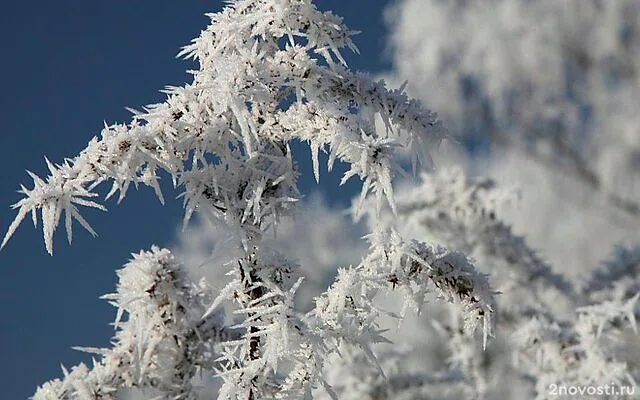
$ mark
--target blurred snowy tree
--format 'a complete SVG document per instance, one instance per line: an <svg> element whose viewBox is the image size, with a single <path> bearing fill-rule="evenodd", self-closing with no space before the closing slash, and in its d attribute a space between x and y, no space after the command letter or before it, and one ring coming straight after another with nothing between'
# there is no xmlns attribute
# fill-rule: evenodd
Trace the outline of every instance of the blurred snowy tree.
<svg viewBox="0 0 640 400"><path fill-rule="evenodd" d="M505 211L505 218L563 272L573 276L582 274L586 265L592 268L611 251L612 246L619 243L632 246L640 240L640 122L637 111L640 100L640 3L634 0L611 1L497 0L479 1L402 0L389 7L386 16L391 29L390 46L394 66L389 81L409 81L407 90L435 109L453 136L466 146L456 154L456 163L469 165L471 175L490 176L502 186L518 186L522 192L522 207ZM451 154L441 158L441 165L450 164Z"/></svg>

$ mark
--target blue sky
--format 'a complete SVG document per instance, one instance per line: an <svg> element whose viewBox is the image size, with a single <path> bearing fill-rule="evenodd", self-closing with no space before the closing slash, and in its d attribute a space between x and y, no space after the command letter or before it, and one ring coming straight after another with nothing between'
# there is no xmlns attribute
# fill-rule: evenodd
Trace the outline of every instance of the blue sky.
<svg viewBox="0 0 640 400"><path fill-rule="evenodd" d="M180 47L198 34L208 21L203 13L220 10L222 2L195 0L177 2L158 0L83 2L34 0L27 2L8 2L0 15L0 38L3 52L0 73L4 78L0 99L0 229L3 234L16 213L8 207L20 198L16 191L21 183L31 186L25 168L45 176L44 154L55 162L78 153L94 135L98 134L104 122L112 123L130 120L125 106L138 107L162 100L159 90L166 85L180 85L190 79L184 72L190 65L174 57ZM162 207L149 189L131 191L120 205L108 201L109 213L87 211L85 215L100 236L94 240L85 230L77 229L71 247L62 235L57 235L54 257L47 256L39 231L25 222L0 254L0 304L2 315L0 326L0 396L4 399L26 399L44 381L61 375L60 363L69 367L87 359L87 355L72 350L71 346L106 346L113 332L108 323L113 320L115 309L97 297L114 290L116 281L115 271L128 259L130 253L149 248L151 244L170 245L182 216L181 202L175 200ZM343 16L350 28L363 31L355 40L363 54L347 58L352 68L374 72L384 71L389 63L384 56L386 30L381 16L387 0L351 1L317 0L321 9L331 9ZM334 189L338 178L334 176L319 187L332 204L344 204L357 188L356 182L339 190ZM311 182L309 163L304 156L302 181ZM303 183L302 190L307 193L315 186ZM167 200L173 197L165 191Z"/></svg>

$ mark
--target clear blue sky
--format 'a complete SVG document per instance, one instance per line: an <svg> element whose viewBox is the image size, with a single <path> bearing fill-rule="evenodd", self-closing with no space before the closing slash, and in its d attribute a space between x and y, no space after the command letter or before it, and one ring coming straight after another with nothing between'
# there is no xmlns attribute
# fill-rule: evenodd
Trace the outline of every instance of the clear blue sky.
<svg viewBox="0 0 640 400"><path fill-rule="evenodd" d="M34 1L6 2L0 15L2 50L0 76L4 77L0 99L0 229L2 236L16 213L8 207L20 198L16 191L21 183L31 185L25 168L45 176L44 154L57 163L67 156L76 155L101 128L104 120L110 123L130 120L125 106L137 107L163 99L157 91L166 85L180 85L190 79L184 72L189 64L174 58L180 47L198 34L208 21L203 13L220 9L222 1L191 0L179 2L162 0L110 1ZM182 215L179 201L175 200L162 207L149 189L138 191L131 191L120 206L108 201L109 214L88 211L85 215L100 236L96 240L80 228L76 230L73 244L69 247L63 235L56 235L55 255L51 258L45 251L40 232L25 222L0 254L0 398L9 400L29 398L41 382L61 375L60 362L68 367L88 359L86 355L72 350L71 346L106 346L113 332L108 323L113 320L115 309L97 297L115 290L115 271L129 258L129 253L148 248L151 244L170 245ZM352 68L374 72L383 71L388 64L383 55L386 31L382 19L382 12L387 0L348 1L318 0L320 9L331 9L344 17L350 27L364 32L355 39L363 55L347 58ZM320 187L333 204L343 204L356 190L355 183L337 192L334 179ZM303 180L310 182L309 164L305 162ZM313 185L307 184L301 187L307 194ZM166 199L174 197L165 191Z"/></svg>

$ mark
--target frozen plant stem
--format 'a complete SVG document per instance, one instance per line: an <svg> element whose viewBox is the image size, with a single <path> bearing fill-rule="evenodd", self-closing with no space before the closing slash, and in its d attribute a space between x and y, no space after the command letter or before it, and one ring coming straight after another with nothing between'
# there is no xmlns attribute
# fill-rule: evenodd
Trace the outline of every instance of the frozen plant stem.
<svg viewBox="0 0 640 400"><path fill-rule="evenodd" d="M62 216L70 243L73 219L93 233L77 206L106 209L97 199L96 187L105 181L113 184L107 198L117 193L122 201L131 184L150 186L163 203L158 172L168 173L184 199L185 225L195 212L230 232L233 258L222 263L231 280L219 293L208 293L207 285L196 286L191 297L215 297L204 313L205 318L231 307L232 332L239 332L209 344L203 356L192 347L181 348L188 372L176 382L172 365L165 358L177 357L180 351L167 354L157 349L170 328L162 313L151 329L123 336L121 345L135 353L128 366L135 370L143 359L156 376L151 381L145 373L104 386L100 366L114 367L107 355L98 365L92 387L80 384L83 375L65 374L65 380L44 385L36 394L35 399L93 398L99 395L110 399L125 388L152 388L165 398L192 399L199 397L190 380L196 368L223 379L219 399L310 398L320 385L330 394L334 393L325 378L329 355L340 353L341 346L354 346L365 352L370 362L377 364L373 344L385 341L377 321L382 311L372 302L376 292L396 288L388 282L393 275L406 293L406 307L421 307L427 294L434 290L442 298L461 304L471 329L482 320L485 346L490 332L493 296L485 276L476 272L469 259L458 253L399 236L392 227L372 229L370 254L358 267L345 269L308 314L302 315L294 309L293 298L302 280L297 266L263 241L263 235L292 213L300 197L297 184L298 174L290 149L290 141L308 142L311 150L315 179L320 180L319 151L329 152L328 169L336 160L349 165L342 182L356 175L363 182L360 203L372 192L378 211L385 202L395 211L392 182L400 168L398 153L409 154L414 169L429 160L429 149L446 135L435 115L404 94L403 90L387 90L383 81L375 82L368 75L349 71L340 51L344 48L357 50L350 37L355 34L332 12L319 12L309 0L234 0L221 12L209 15L212 23L180 53L200 62L191 85L166 88L167 100L136 112L131 123L108 126L78 155L59 164L48 163L49 177L42 179L32 174L34 188L21 187L24 197L13 206L19 212L2 240L3 247L28 213L41 222L46 250L53 253L53 236ZM134 322L145 303L132 297L130 303L116 302L120 314L127 308ZM188 301L182 306L190 317L202 310ZM156 287L151 284L135 292L153 293ZM132 296L126 286L118 299ZM126 266L127 273L136 274L134 265ZM383 129L376 129L376 120L383 121ZM142 345L150 349L138 354Z"/></svg>

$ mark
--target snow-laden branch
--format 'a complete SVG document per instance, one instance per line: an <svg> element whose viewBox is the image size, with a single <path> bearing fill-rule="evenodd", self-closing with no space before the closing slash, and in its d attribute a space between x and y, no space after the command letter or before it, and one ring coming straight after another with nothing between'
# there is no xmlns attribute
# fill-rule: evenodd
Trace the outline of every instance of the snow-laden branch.
<svg viewBox="0 0 640 400"><path fill-rule="evenodd" d="M297 176L288 145L291 140L309 141L312 151L316 178L319 177L317 153L327 145L331 154L330 167L336 158L352 165L342 181L356 175L364 181L363 197L372 189L380 202L384 197L393 205L391 182L398 167L393 156L397 148L410 148L415 163L425 159L426 146L440 140L445 132L433 114L399 91L391 91L362 74L355 74L332 62L332 54L340 60L339 48L352 45L349 30L332 13L319 13L311 3L294 1L282 3L267 1L235 1L221 13L211 15L212 23L183 53L200 61L200 69L194 72L194 83L168 89L166 102L148 106L128 124L107 126L79 155L59 165L48 163L50 175L44 180L33 175L34 189L21 188L25 197L14 205L19 212L2 241L4 246L27 214L31 213L35 224L40 210L46 249L53 252L53 236L63 212L69 241L73 218L94 233L77 209L78 205L105 209L95 198L95 186L107 180L113 183L107 198L118 192L121 201L131 184L151 186L163 202L159 181L159 171L168 172L174 183L185 187L186 222L196 208L206 208L225 220L236 219L258 226L267 215L278 219L299 196L296 186ZM379 134L373 128L376 114L386 122L387 131Z"/></svg>
<svg viewBox="0 0 640 400"><path fill-rule="evenodd" d="M640 294L627 301L606 302L578 309L577 317L569 321L559 321L536 317L523 324L514 332L513 336L519 372L527 379L534 382L538 400L547 398L549 385L560 382L566 385L581 386L596 386L606 382L610 385L614 385L635 387L640 377L636 362L625 353L631 349L615 345L629 325L636 331L635 316Z"/></svg>
<svg viewBox="0 0 640 400"><path fill-rule="evenodd" d="M206 288L189 282L184 271L176 262L168 250L153 247L151 251L134 254L131 261L118 271L119 281L116 293L102 296L118 308L115 324L116 332L112 348L98 348L76 347L83 351L101 356L90 368L83 363L75 366L69 371L63 367L64 377L43 384L34 395L34 400L89 399L116 399L120 390L127 388L154 389L173 399L193 399L191 380L198 371L210 369L214 366L218 343L240 338L239 331L223 327L223 318L218 314L201 319L208 301Z"/></svg>
<svg viewBox="0 0 640 400"><path fill-rule="evenodd" d="M513 233L512 228L499 218L499 205L513 196L497 186L493 179L469 179L460 168L440 170L432 174L422 173L420 185L406 187L396 199L397 211L394 215L387 212L376 218L374 204L368 204L365 208L365 215L370 226L380 225L389 226L398 224L407 235L434 240L450 248L467 254L479 261L485 272L493 274L494 285L503 291L518 290L520 297L526 292L529 297L526 304L531 305L546 301L544 292L551 290L574 303L579 300L572 282L562 275L554 271L522 237Z"/></svg>
<svg viewBox="0 0 640 400"><path fill-rule="evenodd" d="M639 257L636 250L620 248L614 258L584 283L575 282L556 272L519 236L500 218L501 203L511 200L512 196L490 179L470 179L459 168L422 175L420 185L404 188L396 198L397 213L385 210L377 217L374 203L366 202L364 209L368 224L379 229L397 225L404 235L442 243L452 250L462 251L475 259L484 272L488 273L495 288L503 293L496 297L496 329L505 340L495 341L488 355L477 350L474 343L461 329L465 313L457 310L447 313L426 312L425 331L433 326L442 339L441 347L446 347L450 355L447 360L450 369L460 371L463 383L457 387L471 397L488 398L502 390L511 390L501 379L510 379L521 384L521 392L513 392L512 396L546 396L549 384L563 382L579 385L594 385L610 379L618 385L633 384L638 378L637 365L621 347L634 342L635 322L639 317L637 297L640 292L637 281Z"/></svg>
<svg viewBox="0 0 640 400"><path fill-rule="evenodd" d="M316 300L316 306L312 313L322 324L338 333L336 338L338 342L345 340L368 349L370 343L384 341L376 321L380 311L373 301L374 296L382 291L401 290L404 298L401 315L405 314L408 309L419 310L426 301L429 293L434 292L435 297L460 305L464 315L467 329L472 332L480 321L483 327L483 344L486 348L487 338L492 335L493 322L492 317L495 310L494 293L491 289L485 275L477 272L470 260L461 253L449 251L443 248L416 241L406 242L394 232L388 235L375 234L370 237L371 243L370 253L357 268L341 269L336 280L327 293Z"/></svg>
<svg viewBox="0 0 640 400"><path fill-rule="evenodd" d="M534 381L538 398L544 398L550 384L561 382L566 385L585 386L606 384L637 386L640 374L634 355L637 331L637 320L640 316L640 289L637 283L638 261L637 252L620 248L614 259L607 262L605 267L596 271L579 293L582 306L576 308L573 314L561 318L540 314L532 315L529 321L521 324L514 332L513 337L519 369L523 375Z"/></svg>
<svg viewBox="0 0 640 400"><path fill-rule="evenodd" d="M168 252L156 249L138 256L120 272L119 292L109 297L120 309L116 322L120 326L113 349L97 350L104 358L91 369L79 365L61 381L48 382L36 395L46 399L108 397L123 388L151 388L163 398L195 399L192 380L197 371L221 377L220 399L311 398L316 387L323 386L330 395L336 395L325 377L331 356L342 343L360 347L375 364L376 357L371 344L385 340L376 320L381 312L372 302L376 292L399 290L407 297L403 309L422 307L428 292L460 306L470 332L482 322L484 348L493 329L494 295L484 274L478 273L470 259L461 253L415 241L405 241L390 227L376 227L370 237L370 253L358 267L342 270L333 286L317 299L315 310L302 316L294 309L294 297L302 281L297 265L270 247L263 237L284 216L290 215L300 198L297 184L298 172L289 143L304 140L310 145L315 176L319 180L319 151L329 152L328 169L338 160L349 166L341 182L356 176L363 181L360 204L373 192L378 212L385 202L395 211L392 182L396 173L403 170L397 156L409 154L414 171L420 163L430 163L429 150L447 134L434 115L404 93L403 88L391 91L365 74L349 72L340 51L345 47L354 50L350 31L340 18L329 12L319 12L309 0L234 0L220 13L210 14L211 23L181 54L199 62L192 84L166 88L167 100L135 112L131 123L108 126L80 154L57 166L48 162L49 175L45 180L33 175L34 189L22 188L24 198L13 205L19 211L1 243L3 247L29 212L35 224L41 217L46 250L52 254L54 233L63 214L69 242L74 218L93 233L76 206L104 207L97 199L96 187L106 181L112 185L107 197L117 194L122 201L131 185L151 187L163 203L160 176L168 176L182 191L186 224L195 212L224 226L230 234L222 265L230 280L204 308L209 289L186 285ZM214 318L222 305L235 307L223 319ZM128 321L120 321L124 311L130 315ZM381 120L385 129L375 129Z"/></svg>

